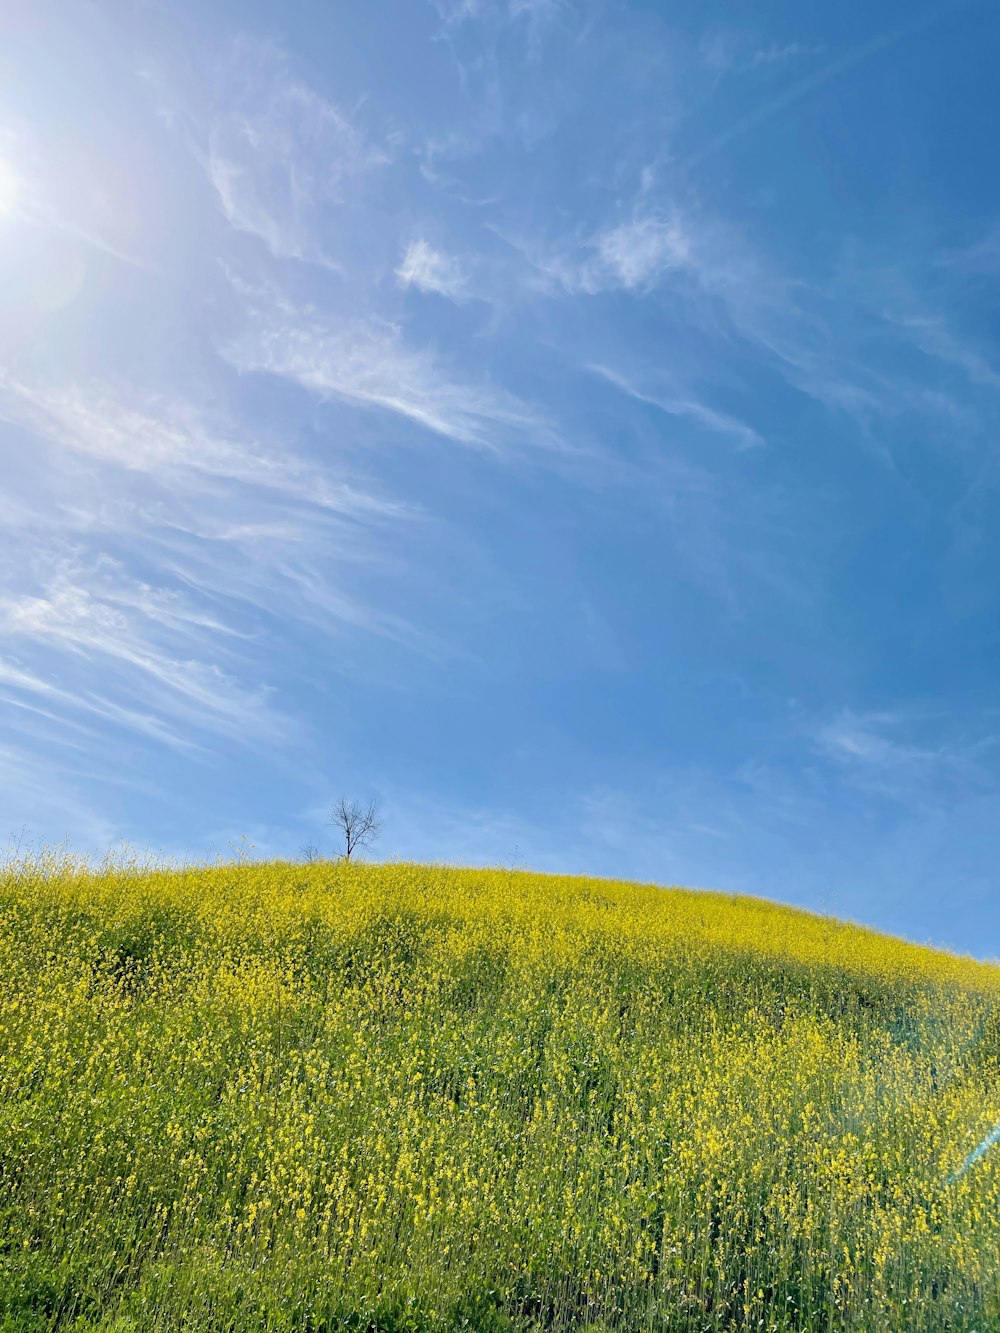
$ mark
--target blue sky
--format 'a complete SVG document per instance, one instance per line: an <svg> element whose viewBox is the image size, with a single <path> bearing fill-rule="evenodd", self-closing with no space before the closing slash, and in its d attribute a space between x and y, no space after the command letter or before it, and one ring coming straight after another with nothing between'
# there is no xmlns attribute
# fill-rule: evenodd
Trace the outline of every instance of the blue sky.
<svg viewBox="0 0 1000 1333"><path fill-rule="evenodd" d="M384 855L613 875L763 894L986 956L1000 954L1000 688L999 675L1000 178L994 168L1000 11L994 5L618 3L613 0L455 0L298 4L14 2L0 49L0 811L10 833L100 851L119 839L184 857L224 852L244 835L266 856L336 845L323 819L339 792L381 799Z"/></svg>

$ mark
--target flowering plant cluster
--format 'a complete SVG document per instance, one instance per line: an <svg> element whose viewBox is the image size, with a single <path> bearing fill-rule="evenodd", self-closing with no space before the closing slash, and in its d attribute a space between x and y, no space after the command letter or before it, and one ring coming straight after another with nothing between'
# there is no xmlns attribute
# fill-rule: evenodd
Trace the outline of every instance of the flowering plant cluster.
<svg viewBox="0 0 1000 1333"><path fill-rule="evenodd" d="M1000 1117L1000 970L762 901L594 880L410 865L247 863L176 869L81 865L44 857L0 871L0 1328L91 1330L549 1329L962 1330L999 1317L1000 1171L990 1152L959 1176L966 1155Z"/></svg>

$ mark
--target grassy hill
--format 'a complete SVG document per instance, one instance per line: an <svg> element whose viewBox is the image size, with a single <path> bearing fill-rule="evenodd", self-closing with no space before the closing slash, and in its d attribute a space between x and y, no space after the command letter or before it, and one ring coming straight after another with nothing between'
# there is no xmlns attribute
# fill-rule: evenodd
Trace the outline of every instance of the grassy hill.
<svg viewBox="0 0 1000 1333"><path fill-rule="evenodd" d="M100 874L44 862L0 871L0 1330L431 1330L435 1329L1000 1330L1000 1149L949 1181L1000 1114L1000 970L761 901L611 882L409 865L260 864L149 872L120 867Z"/></svg>

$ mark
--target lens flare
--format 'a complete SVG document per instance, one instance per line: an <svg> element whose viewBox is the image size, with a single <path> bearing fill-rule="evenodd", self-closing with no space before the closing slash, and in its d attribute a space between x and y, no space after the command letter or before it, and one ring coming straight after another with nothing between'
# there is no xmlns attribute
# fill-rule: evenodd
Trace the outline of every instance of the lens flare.
<svg viewBox="0 0 1000 1333"><path fill-rule="evenodd" d="M964 1175L974 1163L984 1156L990 1148L1000 1141L1000 1123L993 1128L967 1157L960 1168L948 1177L949 1183L954 1183Z"/></svg>

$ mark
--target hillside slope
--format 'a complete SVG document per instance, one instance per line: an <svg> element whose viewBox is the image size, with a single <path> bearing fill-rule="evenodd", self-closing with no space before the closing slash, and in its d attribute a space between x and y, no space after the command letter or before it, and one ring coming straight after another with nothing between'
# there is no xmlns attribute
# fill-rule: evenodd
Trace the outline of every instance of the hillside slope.
<svg viewBox="0 0 1000 1333"><path fill-rule="evenodd" d="M988 1154L956 1180L948 1178L1000 1116L1000 970L756 900L600 881L434 867L280 863L155 872L16 865L0 873L0 1329L380 1329L1000 1329L1000 1165Z"/></svg>

